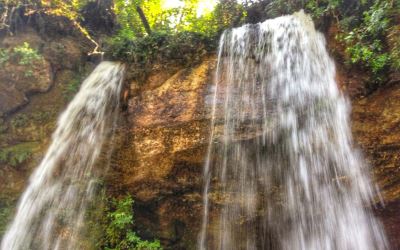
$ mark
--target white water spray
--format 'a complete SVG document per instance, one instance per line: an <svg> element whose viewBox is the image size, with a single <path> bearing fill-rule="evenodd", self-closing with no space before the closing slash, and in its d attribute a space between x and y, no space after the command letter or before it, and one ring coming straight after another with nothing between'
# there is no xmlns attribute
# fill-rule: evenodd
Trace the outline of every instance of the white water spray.
<svg viewBox="0 0 400 250"><path fill-rule="evenodd" d="M124 66L118 63L102 62L83 83L81 89L60 117L58 121L57 129L53 135L52 142L43 160L31 177L27 188L20 199L17 212L1 243L1 250L21 250L80 249L78 241L84 227L85 212L87 203L91 201L93 195L96 179L101 171L95 168L96 163L102 151L103 147L111 137L117 120L121 87L123 78Z"/></svg>
<svg viewBox="0 0 400 250"><path fill-rule="evenodd" d="M243 249L325 250L375 250L388 248L383 230L368 208L375 193L362 158L353 146L349 122L349 104L339 91L335 79L335 67L326 50L324 37L316 31L310 18L301 12L291 16L284 16L255 25L248 25L225 32L221 39L216 78L216 87L212 112L212 132L204 170L204 216L198 245L198 249L222 249L226 250Z"/></svg>

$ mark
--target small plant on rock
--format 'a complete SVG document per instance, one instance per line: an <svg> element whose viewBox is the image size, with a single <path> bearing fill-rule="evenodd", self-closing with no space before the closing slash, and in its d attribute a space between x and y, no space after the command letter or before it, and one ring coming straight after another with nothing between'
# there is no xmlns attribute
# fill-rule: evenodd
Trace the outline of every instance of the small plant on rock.
<svg viewBox="0 0 400 250"><path fill-rule="evenodd" d="M14 53L15 56L18 57L18 64L27 67L25 74L26 77L29 77L33 75L33 68L35 64L43 59L43 57L39 54L37 50L32 48L28 42L24 42L22 45L18 46L13 49Z"/></svg>
<svg viewBox="0 0 400 250"><path fill-rule="evenodd" d="M22 65L29 65L33 63L33 62L41 59L43 58L39 55L38 51L30 47L30 45L28 42L24 42L23 45L15 47L14 49L14 53L20 57L19 64Z"/></svg>
<svg viewBox="0 0 400 250"><path fill-rule="evenodd" d="M150 241L144 240L140 238L132 228L134 224L134 218L132 210L133 200L130 196L125 197L125 198L117 200L113 200L111 205L112 209L107 212L107 219L108 221L105 232L105 241L107 241L103 243L102 249L109 250L162 250L159 240Z"/></svg>

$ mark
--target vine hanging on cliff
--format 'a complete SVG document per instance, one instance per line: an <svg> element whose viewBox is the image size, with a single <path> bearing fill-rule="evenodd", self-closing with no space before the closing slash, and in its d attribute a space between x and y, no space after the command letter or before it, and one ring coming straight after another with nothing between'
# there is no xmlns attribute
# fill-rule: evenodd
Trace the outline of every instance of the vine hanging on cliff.
<svg viewBox="0 0 400 250"><path fill-rule="evenodd" d="M95 45L95 47L92 52L89 53L89 55L96 54L103 54L103 52L99 51L100 46L92 37L89 33L87 29L86 29L80 24L79 20L81 17L79 12L83 6L85 6L91 0L41 0L42 6L45 13L52 15L59 16L63 16L69 19L78 30L91 42Z"/></svg>

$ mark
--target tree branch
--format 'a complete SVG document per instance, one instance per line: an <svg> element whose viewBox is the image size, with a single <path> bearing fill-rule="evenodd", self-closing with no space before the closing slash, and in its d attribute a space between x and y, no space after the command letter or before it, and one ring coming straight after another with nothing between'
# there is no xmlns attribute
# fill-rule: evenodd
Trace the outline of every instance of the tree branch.
<svg viewBox="0 0 400 250"><path fill-rule="evenodd" d="M150 35L152 32L149 24L145 15L143 11L139 5L136 5L136 10L138 13L144 27L148 35Z"/></svg>

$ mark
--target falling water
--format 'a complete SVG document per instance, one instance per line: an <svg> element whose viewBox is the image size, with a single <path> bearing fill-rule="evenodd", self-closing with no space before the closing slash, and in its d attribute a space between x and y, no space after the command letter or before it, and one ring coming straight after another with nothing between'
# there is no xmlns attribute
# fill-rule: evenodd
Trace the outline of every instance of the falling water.
<svg viewBox="0 0 400 250"><path fill-rule="evenodd" d="M211 137L204 172L205 183L204 192L204 216L199 242L199 249L249 249L326 250L330 249L345 250L388 249L382 227L367 208L376 194L360 155L354 148L349 127L349 104L337 88L334 64L327 52L323 35L315 31L312 20L302 12L293 15L280 17L255 25L248 25L225 32L221 37L216 77L216 86L212 111Z"/></svg>
<svg viewBox="0 0 400 250"><path fill-rule="evenodd" d="M30 182L21 199L14 219L7 231L1 244L1 250L31 250L38 249L42 250L55 249L81 249L78 245L78 240L84 225L85 208L93 195L96 179L99 175L96 170L95 166L103 147L111 136L114 129L118 113L121 84L123 77L124 66L118 63L102 62L83 83L81 89L60 117L56 131L53 135L52 142L42 162L30 178Z"/></svg>

